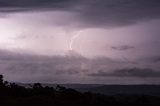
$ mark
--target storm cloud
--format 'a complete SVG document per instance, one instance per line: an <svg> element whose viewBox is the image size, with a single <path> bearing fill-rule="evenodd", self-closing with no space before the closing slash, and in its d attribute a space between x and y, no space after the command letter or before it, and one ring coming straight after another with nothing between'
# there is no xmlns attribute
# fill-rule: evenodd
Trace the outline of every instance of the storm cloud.
<svg viewBox="0 0 160 106"><path fill-rule="evenodd" d="M34 82L38 80L41 81L45 81L43 80L44 78L46 82L53 82L51 81L59 82L63 79L65 79L65 81L79 81L80 82L83 78L88 79L88 74L95 72L97 72L97 70L102 70L113 69L112 65L116 66L114 68L116 69L122 67L130 66L134 65L134 64L127 62L128 63L118 60L116 60L105 57L99 57L92 59L86 58L82 56L74 54L75 55L70 54L65 56L43 56L39 55L15 53L3 50L1 50L0 53L0 74L3 74L6 78L8 80L15 81L19 81L25 82L27 81ZM76 80L75 79L76 76Z"/></svg>
<svg viewBox="0 0 160 106"><path fill-rule="evenodd" d="M89 27L98 27L96 26L103 27L108 27L125 26L135 24L144 21L155 19L159 19L160 17L160 12L159 14L160 6L160 1L158 0L125 0L121 1L117 0L70 0L0 0L0 11L5 13L6 12L30 11L55 11L65 11L72 12L77 15L75 16L76 20L80 22L82 25L80 26Z"/></svg>
<svg viewBox="0 0 160 106"><path fill-rule="evenodd" d="M160 43L159 29L160 25L160 0L0 0L0 74L4 75L9 81L15 81L30 82L39 81L63 83L67 82L94 83L119 83L123 82L130 83L133 81L137 83L141 81L145 83L149 82L142 80L147 78L152 82L159 83L160 69L159 63L160 59L159 57L160 51L159 47ZM126 80L132 78L132 81ZM157 80L151 80L153 79L159 79Z"/></svg>

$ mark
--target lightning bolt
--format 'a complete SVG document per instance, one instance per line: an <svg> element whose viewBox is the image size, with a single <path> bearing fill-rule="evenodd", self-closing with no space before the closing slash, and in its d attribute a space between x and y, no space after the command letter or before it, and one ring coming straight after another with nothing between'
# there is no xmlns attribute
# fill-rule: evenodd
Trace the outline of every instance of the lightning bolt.
<svg viewBox="0 0 160 106"><path fill-rule="evenodd" d="M73 51L73 46L75 39L79 37L82 31L77 32L73 37L72 37L70 41L69 46L70 51Z"/></svg>

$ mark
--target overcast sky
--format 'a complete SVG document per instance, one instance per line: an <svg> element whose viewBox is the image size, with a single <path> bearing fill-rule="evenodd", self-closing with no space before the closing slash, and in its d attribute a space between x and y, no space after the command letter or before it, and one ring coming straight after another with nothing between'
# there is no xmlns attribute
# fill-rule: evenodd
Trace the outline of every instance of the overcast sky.
<svg viewBox="0 0 160 106"><path fill-rule="evenodd" d="M60 83L92 83L115 84L160 84L160 34L160 1L158 0L0 0L0 74L3 74L6 79L10 81L23 82L37 82Z"/></svg>

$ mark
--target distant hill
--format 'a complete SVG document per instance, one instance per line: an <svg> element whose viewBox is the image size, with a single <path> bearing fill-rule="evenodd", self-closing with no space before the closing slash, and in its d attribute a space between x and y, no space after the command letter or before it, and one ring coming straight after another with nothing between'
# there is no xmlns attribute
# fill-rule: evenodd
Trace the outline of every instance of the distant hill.
<svg viewBox="0 0 160 106"><path fill-rule="evenodd" d="M111 85L95 84L42 84L43 86L56 87L58 85L66 87L66 88L70 88L75 89L81 92L88 92L88 91L90 92L103 94L108 95L125 94L135 94L152 95L156 95L160 96L160 85ZM31 86L33 84L19 84L19 85L27 87Z"/></svg>
<svg viewBox="0 0 160 106"><path fill-rule="evenodd" d="M160 85L103 85L101 86L86 88L77 89L77 90L85 92L88 91L92 92L97 93L108 95L123 94L136 94L151 95L160 95Z"/></svg>

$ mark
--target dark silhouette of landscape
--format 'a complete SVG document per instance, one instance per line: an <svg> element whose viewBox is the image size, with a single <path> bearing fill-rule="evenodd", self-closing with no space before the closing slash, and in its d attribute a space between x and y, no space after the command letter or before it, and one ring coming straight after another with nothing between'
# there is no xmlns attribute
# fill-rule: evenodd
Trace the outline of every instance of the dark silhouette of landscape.
<svg viewBox="0 0 160 106"><path fill-rule="evenodd" d="M108 94L104 95L103 92L101 93L94 93L87 91L82 92L69 88L64 87L60 85L58 85L55 87L43 86L39 83L36 83L29 87L26 87L18 85L14 83L10 83L6 81L3 80L3 76L1 74L0 77L0 106L159 106L160 104L160 95L156 95L153 93L153 96L152 93L153 91L154 93L154 85L152 88L150 84L150 92L151 90L150 94L148 93L144 94L146 93L139 94L141 93L136 94L136 92L130 93L124 93L124 91L117 93L118 94L114 93L112 95ZM125 86L116 86L119 87L116 89L123 90L127 90ZM115 85L111 85L113 86L108 86L108 91L110 87L110 92L112 93L112 89L111 88L116 87ZM128 87L134 89L132 85ZM141 90L146 88L143 86L141 87L142 89ZM97 87L97 90L103 89ZM107 86L105 86L102 91L107 87ZM136 87L137 91L140 88ZM158 86L160 88L158 85L156 88L156 90ZM158 94L158 89L157 91Z"/></svg>

